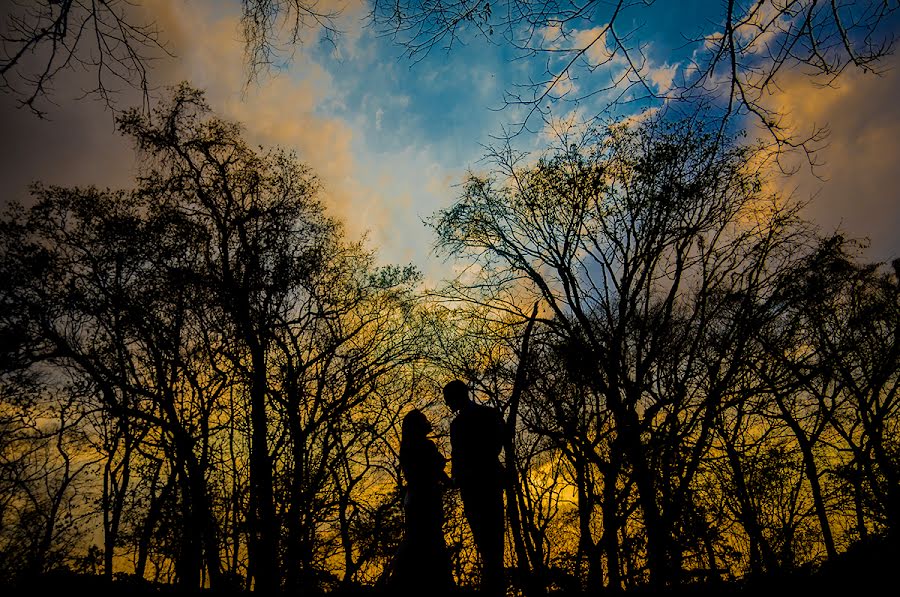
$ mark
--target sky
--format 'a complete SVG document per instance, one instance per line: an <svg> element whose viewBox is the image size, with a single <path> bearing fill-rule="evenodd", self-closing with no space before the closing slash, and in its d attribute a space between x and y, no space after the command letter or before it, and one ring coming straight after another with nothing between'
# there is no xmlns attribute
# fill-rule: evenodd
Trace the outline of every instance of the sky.
<svg viewBox="0 0 900 597"><path fill-rule="evenodd" d="M416 63L403 56L401 48L366 25L364 0L321 0L344 9L338 24L342 32L333 44L321 40L320 31L311 30L283 62L248 85L239 25L240 2L231 0L141 0L140 16L158 27L173 57L162 56L151 65L150 80L157 90L184 80L206 91L211 106L220 116L241 122L251 142L291 148L318 173L326 189L326 202L332 213L343 220L351 239L365 235L383 263L413 263L432 281L452 275L450 267L431 251L435 240L423 220L453 202L467 169L484 170L484 147L521 115L521 111L504 107L504 92L541 74L548 58L519 59L508 46L471 37L448 53L437 49ZM828 146L819 153L818 177L805 168L778 183L799 198L812 198L805 214L826 232L840 229L848 236L870 238L866 259L882 261L900 257L900 187L895 176L900 156L900 60L894 55L883 64L887 72L879 77L848 69L835 88L816 88L803 76L787 76L773 100L800 123L829 126ZM130 142L115 133L113 112L100 101L80 97L92 74L76 71L65 73L55 84L46 120L17 107L14 96L0 92L0 203L27 199L28 183L128 187L137 167ZM646 50L648 79L662 89L691 57L692 47L685 46L685 38L714 34L722 3L706 0L655 3L651 8L625 14L622 22L631 25ZM553 117L588 113L608 98L600 93L589 102L552 104ZM548 137L539 130L516 137L523 149L540 151ZM564 82L576 94L603 80L600 74ZM139 94L124 88L115 100L120 109L140 102ZM0 0L5 15L10 0ZM552 44L552 31L541 31Z"/></svg>

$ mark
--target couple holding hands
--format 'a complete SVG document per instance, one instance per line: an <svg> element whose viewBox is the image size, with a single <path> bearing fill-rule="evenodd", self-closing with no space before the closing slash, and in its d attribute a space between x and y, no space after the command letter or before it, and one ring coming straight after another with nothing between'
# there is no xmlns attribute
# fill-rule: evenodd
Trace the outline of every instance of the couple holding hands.
<svg viewBox="0 0 900 597"><path fill-rule="evenodd" d="M428 435L432 428L425 415L417 409L410 412L403 419L399 459L407 487L404 503L405 517L405 536L392 566L389 585L398 591L438 594L450 592L454 587L447 548L443 536L443 488L451 483L460 491L465 514L482 564L481 586L483 594L493 596L506 594L503 570L504 532L503 469L499 459L504 437L504 424L498 409L471 401L466 383L455 379L442 388L445 401L455 415L450 427L451 451L451 478L444 471L446 460Z"/></svg>

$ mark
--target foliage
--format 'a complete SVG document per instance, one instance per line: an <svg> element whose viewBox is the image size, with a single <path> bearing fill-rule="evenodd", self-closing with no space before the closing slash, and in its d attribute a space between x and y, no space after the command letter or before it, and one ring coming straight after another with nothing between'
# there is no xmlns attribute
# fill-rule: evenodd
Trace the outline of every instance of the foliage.
<svg viewBox="0 0 900 597"><path fill-rule="evenodd" d="M462 264L459 277L425 293L412 267L381 266L362 243L350 241L319 200L320 182L292 153L249 147L238 125L212 116L201 93L183 84L150 115L134 109L120 115L120 129L133 139L143 165L132 191L35 186L33 207L11 206L0 224L0 339L0 566L9 579L65 568L191 588L338 591L380 583L401 538L403 486L397 455L402 414L413 404L428 413L445 454L448 413L435 405L441 384L457 377L504 413L510 432L505 441L508 576L516 589L535 596L547 590L620 590L792 573L822 562L837 562L856 541L895 540L900 522L900 332L898 268L858 262L856 245L840 236L822 237L799 215L802 205L775 193L759 169L759 146L723 137L707 118L673 121L663 113L563 137L561 145L536 158L502 147L493 151L494 171L468 176L457 201L430 220L442 249ZM452 491L445 497L446 537L458 583L476 585L479 565L460 502Z"/></svg>

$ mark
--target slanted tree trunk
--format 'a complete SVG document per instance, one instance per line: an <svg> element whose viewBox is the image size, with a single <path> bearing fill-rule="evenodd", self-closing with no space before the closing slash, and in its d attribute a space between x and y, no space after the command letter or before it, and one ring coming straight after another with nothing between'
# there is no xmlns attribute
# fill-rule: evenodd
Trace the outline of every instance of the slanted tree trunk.
<svg viewBox="0 0 900 597"><path fill-rule="evenodd" d="M144 578L153 533L160 518L163 505L170 497L176 483L176 473L170 474L159 494L155 494L156 486L163 463L160 460L152 480L150 489L151 495L150 504L142 524L137 547L137 555L135 567L135 575L139 578Z"/></svg>
<svg viewBox="0 0 900 597"><path fill-rule="evenodd" d="M515 458L515 432L521 395L527 382L528 353L530 339L536 319L539 306L536 302L523 334L519 358L509 403L509 410L506 422L506 432L503 440L506 466L506 481L505 485L506 501L506 513L511 528L519 573L525 585L526 594L533 597L545 594L546 590L541 581L536 578L534 567L540 566L543 562L533 562L525 543L523 524L523 513L520 507L524 502L520 497L520 479Z"/></svg>
<svg viewBox="0 0 900 597"><path fill-rule="evenodd" d="M735 487L736 498L740 508L739 517L742 525L748 536L750 552L750 570L752 575L761 576L764 572L773 573L779 568L775 555L763 533L747 486L746 480L738 452L730 442L726 442L726 455L730 466Z"/></svg>

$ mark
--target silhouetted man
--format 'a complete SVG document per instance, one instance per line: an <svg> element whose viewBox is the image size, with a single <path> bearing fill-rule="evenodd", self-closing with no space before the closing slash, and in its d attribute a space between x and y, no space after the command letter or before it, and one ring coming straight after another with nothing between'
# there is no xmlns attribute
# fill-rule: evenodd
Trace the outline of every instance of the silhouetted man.
<svg viewBox="0 0 900 597"><path fill-rule="evenodd" d="M503 470L498 458L503 444L504 423L497 409L475 403L470 399L467 386L461 380L453 380L442 389L446 404L457 414L450 425L452 481L460 490L466 517L482 562L482 590L489 595L501 595L505 593L505 584L503 574L504 524L503 485Z"/></svg>

